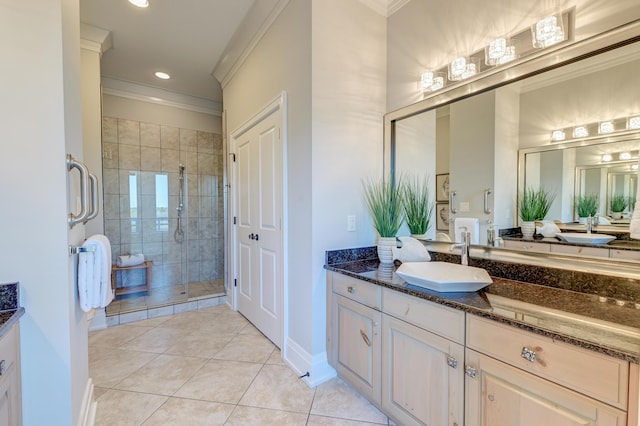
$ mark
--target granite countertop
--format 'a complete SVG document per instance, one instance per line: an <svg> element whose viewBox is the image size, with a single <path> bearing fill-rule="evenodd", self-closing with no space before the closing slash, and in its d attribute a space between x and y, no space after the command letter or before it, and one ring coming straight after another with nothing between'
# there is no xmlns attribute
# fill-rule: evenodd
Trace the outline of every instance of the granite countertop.
<svg viewBox="0 0 640 426"><path fill-rule="evenodd" d="M2 338L7 332L19 319L25 312L24 308L18 306L19 293L19 289L18 283L0 283L0 338Z"/></svg>
<svg viewBox="0 0 640 426"><path fill-rule="evenodd" d="M492 284L477 292L459 293L439 293L409 284L395 274L395 268L381 268L377 259L369 256L368 260L349 260L342 263L327 262L325 269L367 281L381 286L513 326L560 341L572 344L634 363L640 364L640 303L631 301L625 302L598 295L495 277Z"/></svg>

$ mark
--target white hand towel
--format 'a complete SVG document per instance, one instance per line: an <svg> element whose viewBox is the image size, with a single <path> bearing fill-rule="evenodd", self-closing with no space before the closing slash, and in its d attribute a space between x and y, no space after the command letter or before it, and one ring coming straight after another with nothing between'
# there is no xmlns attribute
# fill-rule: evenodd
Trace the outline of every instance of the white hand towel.
<svg viewBox="0 0 640 426"><path fill-rule="evenodd" d="M639 195L640 197L640 186L638 186L637 191L636 198L639 202L636 202L632 218L630 222L630 237L634 239L640 239L640 200ZM640 166L638 171L639 177L640 175ZM638 164L640 165L640 158Z"/></svg>
<svg viewBox="0 0 640 426"><path fill-rule="evenodd" d="M134 254L132 255L126 255L118 256L116 260L117 266L122 267L127 267L140 265L144 263L145 259L143 254Z"/></svg>
<svg viewBox="0 0 640 426"><path fill-rule="evenodd" d="M111 267L111 249L109 240L103 235L96 234L90 237L85 241L84 246L94 248L94 252L82 252L79 254L78 277L79 302L83 311L87 312L93 308L101 308L105 307L113 300L114 296L110 281Z"/></svg>
<svg viewBox="0 0 640 426"><path fill-rule="evenodd" d="M396 245L392 247L393 255L394 260L399 260L402 262L409 262L430 261L431 258L425 246L418 240L412 237L397 237L402 243L402 247L397 249Z"/></svg>

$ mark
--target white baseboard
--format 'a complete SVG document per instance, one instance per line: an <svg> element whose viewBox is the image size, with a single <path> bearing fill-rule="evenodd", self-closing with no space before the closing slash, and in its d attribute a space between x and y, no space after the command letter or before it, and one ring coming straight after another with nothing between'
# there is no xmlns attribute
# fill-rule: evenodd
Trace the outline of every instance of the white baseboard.
<svg viewBox="0 0 640 426"><path fill-rule="evenodd" d="M300 376L306 375L308 373L310 374L302 379L311 387L315 387L324 382L336 376L336 372L328 363L326 352L321 353L314 356L310 354L294 341L288 338L286 345L285 357L284 361L288 365Z"/></svg>
<svg viewBox="0 0 640 426"><path fill-rule="evenodd" d="M93 398L93 394L94 386L91 378L89 378L85 390L81 407L80 414L78 421L78 426L94 426L97 407L97 402Z"/></svg>

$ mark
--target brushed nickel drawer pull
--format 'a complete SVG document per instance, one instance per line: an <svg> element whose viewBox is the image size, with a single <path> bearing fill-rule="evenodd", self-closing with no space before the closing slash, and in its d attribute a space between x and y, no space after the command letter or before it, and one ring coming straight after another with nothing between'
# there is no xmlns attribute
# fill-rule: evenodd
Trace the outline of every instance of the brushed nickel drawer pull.
<svg viewBox="0 0 640 426"><path fill-rule="evenodd" d="M535 362L536 358L536 352L526 347L522 347L521 357L531 362Z"/></svg>
<svg viewBox="0 0 640 426"><path fill-rule="evenodd" d="M371 343L370 340L366 334L363 330L360 330L360 333L362 338L367 345L367 346L371 347Z"/></svg>

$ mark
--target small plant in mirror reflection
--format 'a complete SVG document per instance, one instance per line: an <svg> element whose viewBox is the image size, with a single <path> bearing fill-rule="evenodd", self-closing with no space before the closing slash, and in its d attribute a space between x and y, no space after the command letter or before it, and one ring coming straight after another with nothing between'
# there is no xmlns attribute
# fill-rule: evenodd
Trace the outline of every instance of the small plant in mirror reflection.
<svg viewBox="0 0 640 426"><path fill-rule="evenodd" d="M521 195L519 203L519 209L520 219L524 222L530 222L538 220L543 220L546 216L556 196L556 192L549 191L543 188L536 189L532 187L526 187Z"/></svg>
<svg viewBox="0 0 640 426"><path fill-rule="evenodd" d="M617 195L613 195L610 204L611 211L614 213L618 213L622 212L626 209L627 205L627 198L620 194L615 194Z"/></svg>
<svg viewBox="0 0 640 426"><path fill-rule="evenodd" d="M431 225L431 219L434 207L434 203L430 200L429 193L429 177L425 175L421 180L418 176L405 178L401 189L403 205L407 224L411 234L420 235L424 235L429 229Z"/></svg>
<svg viewBox="0 0 640 426"><path fill-rule="evenodd" d="M389 180L386 181L382 180L377 181L370 179L369 181L363 182L365 199L368 208L373 222L373 225L380 237L395 237L404 220L401 190L402 184L400 181L395 185Z"/></svg>
<svg viewBox="0 0 640 426"><path fill-rule="evenodd" d="M578 196L575 198L574 205L576 211L579 217L589 217L597 215L598 201L598 197L595 193L582 196Z"/></svg>

